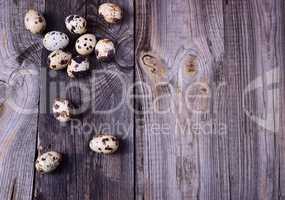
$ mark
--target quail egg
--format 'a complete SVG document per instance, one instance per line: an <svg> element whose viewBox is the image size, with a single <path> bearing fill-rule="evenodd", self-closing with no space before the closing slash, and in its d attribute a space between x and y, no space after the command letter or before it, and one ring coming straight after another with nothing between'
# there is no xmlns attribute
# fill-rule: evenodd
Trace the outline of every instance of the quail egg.
<svg viewBox="0 0 285 200"><path fill-rule="evenodd" d="M30 32L34 34L41 33L45 30L46 26L46 21L42 14L35 10L31 9L26 13L24 20L25 25L26 29L30 31Z"/></svg>
<svg viewBox="0 0 285 200"><path fill-rule="evenodd" d="M119 145L119 141L115 136L109 135L100 135L96 136L90 141L89 146L91 149L92 150L98 153L109 154L113 153L118 150Z"/></svg>
<svg viewBox="0 0 285 200"><path fill-rule="evenodd" d="M49 54L48 59L49 64L49 68L55 70L59 70L64 68L67 67L67 66L71 59L71 54L63 51L61 50L56 50Z"/></svg>
<svg viewBox="0 0 285 200"><path fill-rule="evenodd" d="M46 49L50 51L52 51L60 49L64 49L69 44L69 40L68 36L64 33L57 31L51 31L46 34L43 39L43 44Z"/></svg>
<svg viewBox="0 0 285 200"><path fill-rule="evenodd" d="M89 67L90 63L89 63L88 59L82 56L78 56L74 58L73 58L69 64L67 68L67 72L68 76L72 78L79 77L86 75L89 71Z"/></svg>
<svg viewBox="0 0 285 200"><path fill-rule="evenodd" d="M41 155L37 158L35 166L37 171L44 174L44 173L48 173L54 171L60 164L62 160L62 155L59 153L54 151L50 151Z"/></svg>
<svg viewBox="0 0 285 200"><path fill-rule="evenodd" d="M66 122L70 121L71 117L71 105L68 100L64 99L62 99L56 98L53 105L53 112L54 116L58 121L62 122Z"/></svg>
<svg viewBox="0 0 285 200"><path fill-rule="evenodd" d="M115 54L115 48L114 44L111 40L107 39L102 39L98 41L95 47L95 53L98 60L105 61L109 60L113 58Z"/></svg>
<svg viewBox="0 0 285 200"><path fill-rule="evenodd" d="M99 15L103 17L106 22L111 24L118 23L122 18L123 12L120 6L116 4L112 3L104 3L99 6L98 11Z"/></svg>
<svg viewBox="0 0 285 200"><path fill-rule="evenodd" d="M68 15L70 16L66 17L65 22L66 27L71 33L76 34L82 34L86 32L87 30L87 22L85 18L78 15Z"/></svg>
<svg viewBox="0 0 285 200"><path fill-rule="evenodd" d="M85 34L81 36L77 39L75 46L77 52L81 55L87 55L91 54L95 47L96 43L96 36L92 34Z"/></svg>

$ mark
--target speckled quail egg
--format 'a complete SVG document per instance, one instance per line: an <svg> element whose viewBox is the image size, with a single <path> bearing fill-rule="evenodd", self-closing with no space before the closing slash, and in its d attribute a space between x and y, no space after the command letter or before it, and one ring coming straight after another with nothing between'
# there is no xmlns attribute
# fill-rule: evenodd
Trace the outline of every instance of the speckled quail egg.
<svg viewBox="0 0 285 200"><path fill-rule="evenodd" d="M115 48L114 44L111 40L107 39L102 39L98 41L95 47L95 53L98 60L105 61L109 60L114 57L115 53Z"/></svg>
<svg viewBox="0 0 285 200"><path fill-rule="evenodd" d="M77 39L75 46L77 52L81 55L87 55L91 54L95 47L96 43L96 36L93 34L85 34L81 36Z"/></svg>
<svg viewBox="0 0 285 200"><path fill-rule="evenodd" d="M112 24L117 23L122 20L123 12L119 5L112 3L105 3L101 5L100 5L98 9L98 11L99 15L103 17L106 22Z"/></svg>
<svg viewBox="0 0 285 200"><path fill-rule="evenodd" d="M82 56L78 56L74 58L73 58L69 64L68 63L67 72L68 76L72 78L79 77L86 75L89 71L89 68L90 64L87 58L86 58Z"/></svg>
<svg viewBox="0 0 285 200"><path fill-rule="evenodd" d="M30 31L30 32L34 34L41 33L45 30L46 26L46 21L42 14L35 10L31 9L26 13L24 20L25 25L26 29Z"/></svg>
<svg viewBox="0 0 285 200"><path fill-rule="evenodd" d="M63 122L68 122L71 118L71 109L72 109L71 105L68 100L64 99L62 99L56 98L53 105L53 112L54 116L58 121Z"/></svg>
<svg viewBox="0 0 285 200"><path fill-rule="evenodd" d="M46 49L50 51L58 50L59 49L63 49L69 44L69 40L68 36L64 33L57 31L51 31L46 34L43 39L43 44Z"/></svg>
<svg viewBox="0 0 285 200"><path fill-rule="evenodd" d="M49 68L55 70L59 70L64 68L67 67L67 66L71 59L72 55L69 53L65 52L61 50L56 50L49 54L48 59L49 64Z"/></svg>
<svg viewBox="0 0 285 200"><path fill-rule="evenodd" d="M91 149L92 150L98 153L109 154L113 153L118 150L119 145L119 141L115 136L109 135L100 135L96 136L90 141L89 146Z"/></svg>
<svg viewBox="0 0 285 200"><path fill-rule="evenodd" d="M37 171L44 174L44 173L48 173L54 171L60 164L62 160L62 156L61 154L54 151L50 151L41 155L37 158L35 166Z"/></svg>
<svg viewBox="0 0 285 200"><path fill-rule="evenodd" d="M66 17L65 22L66 27L71 33L76 34L82 34L86 32L87 30L87 22L85 18L78 15L70 15Z"/></svg>

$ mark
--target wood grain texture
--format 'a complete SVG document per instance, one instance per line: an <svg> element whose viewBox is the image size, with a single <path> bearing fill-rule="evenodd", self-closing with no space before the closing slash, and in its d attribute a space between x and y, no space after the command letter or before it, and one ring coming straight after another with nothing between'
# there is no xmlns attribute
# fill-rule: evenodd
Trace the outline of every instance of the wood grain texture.
<svg viewBox="0 0 285 200"><path fill-rule="evenodd" d="M46 0L46 12L50 30L67 31L64 27L64 18L70 14L78 14L86 17L88 22L88 32L96 34L97 39L105 37L112 39L116 43L117 51L115 59L108 63L97 63L94 53L89 57L92 68L90 75L84 78L72 80L68 78L65 70L56 72L47 70L47 54L45 50L42 56L41 81L42 85L40 99L39 137L38 149L40 153L50 150L58 151L64 155L64 163L54 174L44 176L37 174L35 182L35 190L34 199L70 200L75 199L132 199L134 195L133 134L133 116L128 107L128 99L124 92L133 81L133 8L132 1L123 0L116 2L123 7L125 14L123 22L118 25L111 26L106 24L97 14L98 5L104 1L81 1L83 0L62 1ZM113 155L99 155L89 150L89 142L95 134L115 134L121 141L120 151ZM55 120L50 110L54 97L61 97L69 99L79 112L71 122L64 125ZM75 56L74 45L75 37L70 35L72 41L68 49Z"/></svg>
<svg viewBox="0 0 285 200"><path fill-rule="evenodd" d="M187 119L192 119L191 114L185 109L180 109L186 105L181 99L183 93L183 89L197 78L203 72L197 73L196 65L190 69L198 75L192 78L192 73L186 74L186 65L190 67L196 49L191 53L193 47L190 46L193 38L189 34L191 21L197 20L194 12L191 20L190 9L195 7L190 2L182 1L177 2L167 1L137 1L137 22L136 41L137 81L144 83L137 88L137 92L145 98L136 99L136 105L138 112L136 118L137 136L136 141L137 150L136 154L137 158L137 198L142 199L192 199L198 197L199 176L197 135L193 135L178 129L178 125L187 126Z"/></svg>
<svg viewBox="0 0 285 200"><path fill-rule="evenodd" d="M226 118L229 132L228 136L229 156L229 166L231 199L283 199L281 189L280 173L283 169L282 159L283 153L280 148L284 146L283 141L279 139L285 133L280 130L280 102L282 98L282 85L280 75L284 69L284 57L282 54L284 46L284 26L281 22L284 17L284 6L282 1L248 1L244 2L228 1L225 11L226 20L225 25L225 50L226 54L224 68L227 75L228 83L226 95L228 97Z"/></svg>
<svg viewBox="0 0 285 200"><path fill-rule="evenodd" d="M47 59L49 52L43 49L40 78L41 82L40 101L40 111L38 131L38 143L37 148L39 154L52 150L62 153L64 157L63 166L53 174L49 175L41 175L37 173L35 178L34 199L76 199L79 197L83 200L84 191L81 192L82 183L78 180L77 173L80 174L80 166L78 166L78 161L84 159L84 155L76 149L82 147L82 139L80 140L73 134L71 132L70 124L62 125L53 117L51 110L54 99L57 97L68 98L71 102L73 93L67 90L67 86L69 81L65 70L54 72L48 69ZM59 31L66 32L64 22L66 15L73 14L85 15L85 1L78 1L74 0L70 1L61 1L45 0L46 5L45 10L47 22L47 31L57 30ZM76 100L80 99L80 91L76 90L73 94L79 96L74 99ZM68 51L74 52L70 44ZM71 44L74 42L71 38ZM75 80L75 86L78 84ZM85 162L81 164L84 166ZM85 135L79 135L82 137Z"/></svg>
<svg viewBox="0 0 285 200"><path fill-rule="evenodd" d="M87 14L87 19L91 24L91 31L96 33L97 39L107 38L111 39L115 44L117 49L116 55L112 63L99 63L92 59L95 69L92 76L92 97L91 105L93 114L88 117L86 121L82 121L83 124L91 124L97 128L90 136L100 133L107 133L115 135L120 139L120 149L116 154L109 156L98 155L91 153L93 156L92 164L93 168L93 173L90 172L91 183L95 183L90 190L92 199L134 199L134 144L133 137L134 131L133 127L134 121L133 115L130 108L130 102L128 92L129 87L133 84L134 75L133 46L133 34L134 20L133 13L133 0L117 0L112 2L119 4L122 8L124 12L123 21L116 25L107 25L98 15L97 10L98 6L107 1L88 1Z"/></svg>
<svg viewBox="0 0 285 200"><path fill-rule="evenodd" d="M284 1L262 1L211 0L147 1L136 1L136 80L142 82L136 89L136 122L136 198L141 199L282 199L284 181L281 175L284 171L284 161L283 119L284 73L284 59L282 53L284 49L284 26L281 21L284 17ZM164 113L157 111L165 109Z"/></svg>
<svg viewBox="0 0 285 200"><path fill-rule="evenodd" d="M193 199L209 200L248 199L285 199L285 167L284 112L285 70L284 66L285 38L284 20L285 16L285 3L281 0L138 0L127 0L113 0L124 8L124 21L120 24L109 26L98 16L97 8L104 0L46 0L8 1L0 0L0 63L0 80L10 84L9 99L5 102L0 122L0 199L49 200L137 199L142 200ZM95 33L98 39L107 37L116 43L117 52L113 62L100 63L91 55L92 71L86 78L70 80L64 70L56 72L47 69L47 50L42 50L41 36L34 36L24 30L23 15L30 7L44 12L48 22L48 30L67 31L64 26L64 17L70 14L80 14L87 18L89 32ZM111 156L98 155L90 151L88 144L90 139L98 133L109 133L117 136L122 140L119 152ZM52 174L41 175L34 172L35 156L49 150L56 150L64 154L64 164ZM54 97L67 97L81 112L69 123L64 125L55 120L50 110ZM67 49L75 55L74 46L70 45ZM73 44L76 37L70 35Z"/></svg>
<svg viewBox="0 0 285 200"><path fill-rule="evenodd" d="M31 199L32 195L34 175L34 162L36 142L38 98L39 94L38 85L38 73L41 47L38 36L32 36L29 32L25 30L23 21L25 13L29 8L34 8L43 11L44 5L44 1L40 0L14 1L10 1L0 0L1 7L0 12L1 19L0 24L1 29L0 34L0 58L1 66L0 79L10 85L9 88L1 86L1 100L3 97L3 89L6 88L8 100L4 103L3 110L1 110L0 131L0 199L6 200L13 199Z"/></svg>

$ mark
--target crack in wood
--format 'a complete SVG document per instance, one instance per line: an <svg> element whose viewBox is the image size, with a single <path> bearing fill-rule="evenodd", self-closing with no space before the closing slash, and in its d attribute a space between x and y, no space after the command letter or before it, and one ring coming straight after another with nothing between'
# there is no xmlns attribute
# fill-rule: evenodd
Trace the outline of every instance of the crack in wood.
<svg viewBox="0 0 285 200"><path fill-rule="evenodd" d="M16 200L16 193L17 195L16 191L17 193L16 186L16 179L17 181L16 177L13 181L12 187L11 194L9 199L12 200Z"/></svg>

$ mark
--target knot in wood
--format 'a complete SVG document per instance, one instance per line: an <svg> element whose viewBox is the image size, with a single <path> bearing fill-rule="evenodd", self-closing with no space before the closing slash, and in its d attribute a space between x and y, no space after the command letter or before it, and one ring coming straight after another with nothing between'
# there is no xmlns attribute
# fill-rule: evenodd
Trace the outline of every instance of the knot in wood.
<svg viewBox="0 0 285 200"><path fill-rule="evenodd" d="M196 57L191 56L187 57L187 59L185 59L184 64L184 65L186 73L192 76L196 75L198 70L197 69L197 62Z"/></svg>

